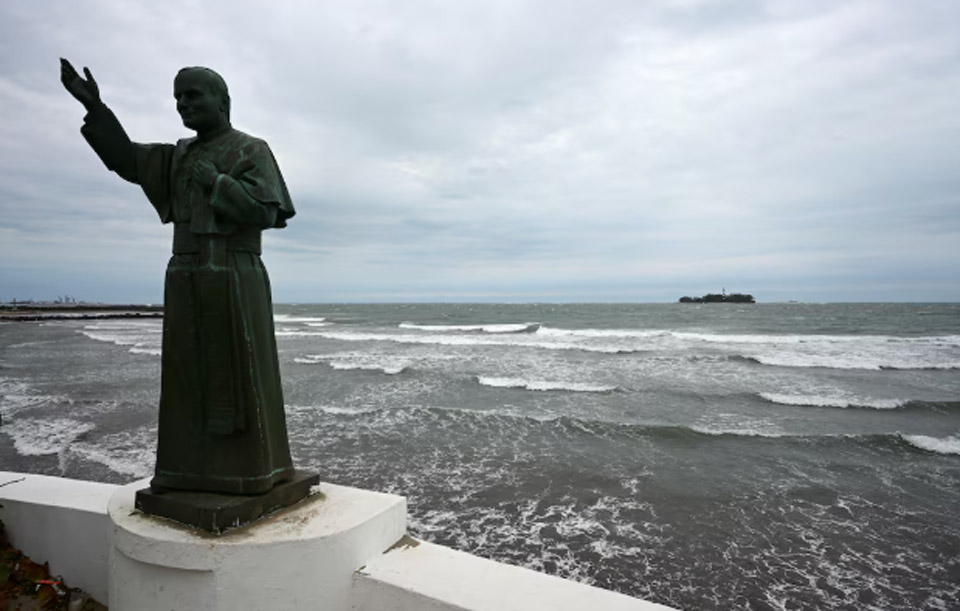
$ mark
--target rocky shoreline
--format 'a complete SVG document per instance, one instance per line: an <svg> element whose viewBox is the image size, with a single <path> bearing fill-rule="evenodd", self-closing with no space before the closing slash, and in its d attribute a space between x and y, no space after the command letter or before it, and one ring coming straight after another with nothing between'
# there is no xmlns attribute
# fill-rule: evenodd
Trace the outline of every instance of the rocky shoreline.
<svg viewBox="0 0 960 611"><path fill-rule="evenodd" d="M163 305L123 304L1 304L0 309L0 321L28 321L105 319L132 318L163 318Z"/></svg>

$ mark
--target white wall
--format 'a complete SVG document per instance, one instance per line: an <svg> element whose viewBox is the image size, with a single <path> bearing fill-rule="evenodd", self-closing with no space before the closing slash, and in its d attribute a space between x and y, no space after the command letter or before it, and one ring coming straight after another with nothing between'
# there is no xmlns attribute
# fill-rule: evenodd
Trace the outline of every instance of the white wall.
<svg viewBox="0 0 960 611"><path fill-rule="evenodd" d="M488 560L441 546L405 538L382 552L364 551L371 558L359 563L350 550L339 550L336 555L351 556L350 562L359 570L346 573L347 602L325 611L666 611L668 607L521 568ZM36 561L49 561L52 573L62 575L69 586L83 588L100 601L108 604L109 580L110 534L116 528L107 513L110 498L128 493L119 486L38 475L0 472L0 514L11 542ZM323 485L335 492L382 497L379 493ZM263 587L256 574L250 576L251 587ZM402 518L393 531L403 533ZM332 575L316 576L315 585Z"/></svg>
<svg viewBox="0 0 960 611"><path fill-rule="evenodd" d="M38 475L0 472L0 518L5 523L6 533L11 543L36 562L48 562L52 575L62 575L68 586L82 588L100 601L106 601L108 592L109 522L107 515L108 500L119 487L113 485Z"/></svg>

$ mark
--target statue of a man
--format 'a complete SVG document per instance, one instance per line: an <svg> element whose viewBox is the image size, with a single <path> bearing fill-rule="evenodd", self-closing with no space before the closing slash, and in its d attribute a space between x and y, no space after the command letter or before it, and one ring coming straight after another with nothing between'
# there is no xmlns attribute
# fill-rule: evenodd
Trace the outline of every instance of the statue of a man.
<svg viewBox="0 0 960 611"><path fill-rule="evenodd" d="M61 59L61 83L87 110L81 133L108 168L129 182L139 184L164 223L173 223L173 246L165 280L161 386L156 469L151 488L242 494L262 494L294 474L289 450L276 345L269 280L260 258L262 229L282 228L295 212L276 161L266 142L231 128L230 99L225 81L214 71L201 67L183 68L174 79L174 97L184 125L197 134L173 144L139 144L131 141L111 110L101 101L97 84L87 67L82 78L67 60Z"/></svg>

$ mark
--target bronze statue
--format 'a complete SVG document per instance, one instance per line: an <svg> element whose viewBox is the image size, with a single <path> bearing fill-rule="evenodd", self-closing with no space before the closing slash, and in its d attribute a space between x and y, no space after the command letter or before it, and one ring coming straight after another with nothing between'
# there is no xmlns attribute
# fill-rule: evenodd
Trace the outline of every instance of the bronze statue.
<svg viewBox="0 0 960 611"><path fill-rule="evenodd" d="M284 227L295 212L281 173L267 143L231 127L230 98L225 81L211 69L195 67L181 69L174 81L174 95L184 126L196 132L196 137L181 139L175 144L141 144L132 142L111 110L101 100L97 84L87 67L82 78L68 61L61 58L61 82L86 109L82 134L107 167L127 181L140 185L163 223L173 223L173 251L165 277L161 390L159 410L156 468L150 487L155 491L181 490L246 495L261 495L294 475L288 443L273 318L269 278L260 258L262 229Z"/></svg>

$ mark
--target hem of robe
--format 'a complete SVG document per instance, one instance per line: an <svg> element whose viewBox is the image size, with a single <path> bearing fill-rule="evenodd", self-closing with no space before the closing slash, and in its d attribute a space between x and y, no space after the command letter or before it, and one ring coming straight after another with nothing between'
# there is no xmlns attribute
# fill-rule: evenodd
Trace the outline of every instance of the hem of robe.
<svg viewBox="0 0 960 611"><path fill-rule="evenodd" d="M245 495L262 494L267 492L280 482L290 479L294 476L295 470L293 465L276 469L267 475L255 477L223 477L204 475L179 473L158 470L151 481L151 487L229 494L241 494Z"/></svg>

